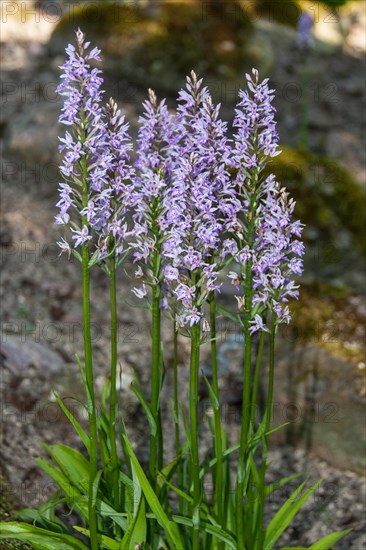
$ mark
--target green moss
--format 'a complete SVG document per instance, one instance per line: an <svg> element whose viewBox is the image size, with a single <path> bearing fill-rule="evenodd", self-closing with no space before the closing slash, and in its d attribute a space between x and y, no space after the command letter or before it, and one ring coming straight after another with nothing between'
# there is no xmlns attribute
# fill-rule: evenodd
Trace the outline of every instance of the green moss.
<svg viewBox="0 0 366 550"><path fill-rule="evenodd" d="M273 21L291 26L296 28L299 16L302 10L300 4L295 0L285 0L281 1L265 0L255 0L249 3L245 0L242 0L242 5L249 10L253 17L261 17Z"/></svg>
<svg viewBox="0 0 366 550"><path fill-rule="evenodd" d="M210 4L205 2L196 4L164 2L157 13L128 5L124 6L108 2L95 4L91 6L79 6L73 13L72 17L65 15L58 24L50 41L49 48L52 55L62 53L66 43L72 41L75 28L80 27L95 42L100 46L103 52L113 64L114 76L128 77L131 81L174 92L192 69L205 75L212 85L216 78L221 82L237 78L253 65L253 56L247 55L245 48L252 26L248 15L236 0L226 0L225 3Z"/></svg>
<svg viewBox="0 0 366 550"><path fill-rule="evenodd" d="M151 33L157 30L151 27L152 19L142 10L134 7L129 4L124 5L116 3L104 2L96 2L91 5L78 5L64 15L56 27L51 38L50 45L51 53L62 53L67 42L73 42L75 38L75 30L79 27L97 42L99 47L110 53L121 54L125 48L136 47Z"/></svg>
<svg viewBox="0 0 366 550"><path fill-rule="evenodd" d="M364 254L366 253L366 244L363 235L366 219L365 205L366 193L360 184L355 180L350 172L341 166L333 159L304 152L282 146L282 153L269 165L268 170L274 173L279 181L286 186L296 201L296 214L307 226L305 237L311 238L311 232L315 230L316 239L320 236L330 243L337 243L342 232L347 231L354 246Z"/></svg>
<svg viewBox="0 0 366 550"><path fill-rule="evenodd" d="M293 301L290 306L293 316L293 321L290 330L295 340L315 343L323 347L334 355L343 359L356 368L359 363L364 360L365 346L363 335L364 320L359 314L350 300L350 293L344 289L327 284L318 283L311 285L302 285L301 292L301 298L299 302Z"/></svg>

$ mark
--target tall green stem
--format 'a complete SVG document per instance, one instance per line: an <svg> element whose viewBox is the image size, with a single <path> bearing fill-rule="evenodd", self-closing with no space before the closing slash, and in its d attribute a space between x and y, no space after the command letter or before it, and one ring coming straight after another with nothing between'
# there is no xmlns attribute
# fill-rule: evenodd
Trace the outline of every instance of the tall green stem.
<svg viewBox="0 0 366 550"><path fill-rule="evenodd" d="M97 475L98 457L97 425L95 399L92 355L91 334L90 299L89 246L88 240L82 246L82 296L83 318L83 328L84 350L87 392L87 404L90 442L90 457L89 476L88 499L88 511L89 521L90 543L92 550L97 550L99 546L97 528L98 530L97 518L94 495L94 483ZM86 155L83 155L80 163L82 178L82 203L85 209L88 204L88 196L89 192L88 183L88 172ZM87 217L84 213L82 217L82 227L86 226L89 229ZM81 142L84 143L86 138L86 133L83 125L81 136ZM82 113L81 117L84 125L84 117Z"/></svg>
<svg viewBox="0 0 366 550"><path fill-rule="evenodd" d="M260 486L262 493L259 498L260 505L259 510L257 528L256 530L258 534L256 549L262 550L264 535L264 524L265 480L265 476L267 465L269 431L270 429L273 405L274 375L275 342L276 328L275 322L273 321L270 335L269 352L269 370L267 396L266 407L264 421L264 429L262 454L260 476Z"/></svg>
<svg viewBox="0 0 366 550"><path fill-rule="evenodd" d="M162 458L159 451L160 447L159 439L160 439L161 430L159 426L160 422L160 400L161 378L161 346L160 337L161 331L160 326L161 322L160 307L160 288L157 284L153 286L152 307L152 373L151 396L151 411L156 424L156 432L150 434L150 452L149 469L150 481L153 487L155 487L156 481L157 469L162 467Z"/></svg>
<svg viewBox="0 0 366 550"><path fill-rule="evenodd" d="M250 419L251 417L250 423L253 428L255 427L256 411L257 405L260 374L262 359L265 340L266 332L262 331L260 337L260 339L257 354L255 369L254 375L253 386L251 401L251 410Z"/></svg>
<svg viewBox="0 0 366 550"><path fill-rule="evenodd" d="M110 259L110 299L111 321L111 360L110 383L110 409L109 414L110 420L109 422L111 453L112 478L113 482L113 500L116 511L119 509L119 461L117 451L115 423L116 423L117 401L116 388L117 390L117 322L118 324L117 313L116 284L116 266L115 255L113 254Z"/></svg>
<svg viewBox="0 0 366 550"><path fill-rule="evenodd" d="M86 381L88 393L87 397L88 417L89 425L90 447L89 483L88 492L88 509L90 538L91 550L98 550L97 521L97 517L93 494L94 490L94 483L97 473L97 460L98 450L96 413L94 387L93 367L92 362L91 329L90 310L90 292L89 269L89 248L87 243L82 246L82 287L83 321L84 353L85 359Z"/></svg>
<svg viewBox="0 0 366 550"><path fill-rule="evenodd" d="M250 399L252 343L250 331L250 324L252 305L252 260L249 260L246 265L245 274L245 291L244 295L245 301L244 328L244 373L243 388L241 425L240 444L238 457L236 493L236 514L238 547L244 550L245 546L245 535L243 509L243 498L245 483L245 461L247 449L251 414ZM254 195L251 202L247 235L247 241L250 247L252 246L254 228L253 217L253 212L255 201Z"/></svg>
<svg viewBox="0 0 366 550"><path fill-rule="evenodd" d="M178 385L179 381L178 376L178 332L176 329L175 322L173 322L173 415L174 419L175 439L175 456L177 457L181 454L180 438L179 415L179 392ZM181 465L179 462L177 473L177 483L178 487L181 487ZM179 495L178 499L179 507L179 513L182 513L183 509L182 504L182 499Z"/></svg>
<svg viewBox="0 0 366 550"><path fill-rule="evenodd" d="M222 431L220 408L218 375L217 354L216 331L216 317L215 296L212 291L209 298L210 310L210 326L211 348L212 385L218 407L214 406L215 445L216 466L215 471L215 484L214 507L217 518L222 527L225 528L223 473L223 454ZM224 547L221 542L217 544L219 550Z"/></svg>
<svg viewBox="0 0 366 550"><path fill-rule="evenodd" d="M175 326L175 322L173 322L173 408L175 431L175 452L177 457L180 453L180 440L179 417L179 401L178 378L178 332Z"/></svg>
<svg viewBox="0 0 366 550"><path fill-rule="evenodd" d="M190 465L191 483L193 486L193 497L192 510L194 521L194 526L192 532L192 550L199 550L199 510L201 495L201 485L199 473L199 458L198 435L198 398L200 343L200 337L201 329L200 322L193 325L191 335L190 379L189 388L189 406L191 451L190 456Z"/></svg>

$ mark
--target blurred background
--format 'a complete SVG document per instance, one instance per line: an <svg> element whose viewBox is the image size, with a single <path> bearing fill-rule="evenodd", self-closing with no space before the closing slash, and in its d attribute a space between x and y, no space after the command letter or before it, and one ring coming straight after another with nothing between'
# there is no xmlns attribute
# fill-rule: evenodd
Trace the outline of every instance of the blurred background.
<svg viewBox="0 0 366 550"><path fill-rule="evenodd" d="M297 216L305 223L306 259L300 303L293 304L294 324L282 331L278 348L275 423L290 423L274 440L274 469L282 475L297 469L315 472L325 478L317 503L291 528L288 541L304 544L332 529L355 528L351 536L338 548L366 548L362 512L365 490L365 323L366 319L365 288L365 95L366 5L365 1L327 0L226 0L14 1L1 0L1 102L0 128L2 193L0 238L2 275L1 296L1 326L2 442L0 468L5 497L0 502L0 516L7 517L17 505L40 503L51 491L33 464L41 439L50 442L72 438L69 426L58 411L49 388L56 387L62 395L82 398L73 356L82 343L78 264L60 256L54 243L61 234L53 225L59 180L57 151L61 102L55 93L66 44L71 41L78 26L102 49L106 96L114 96L131 124L133 136L147 90L151 86L173 109L177 92L192 69L204 78L216 101L222 103L222 117L231 124L238 91L244 84L244 73L257 66L262 77L269 77L274 90L282 153L269 167L297 200ZM128 387L133 367L147 381L150 347L145 313L124 305L120 312L120 348L125 375L121 392L136 430L136 441L144 447L144 420ZM235 420L242 395L234 376L239 378L241 343L235 329L221 320L220 361L228 426ZM94 305L96 366L100 385L105 378L108 361L108 305L106 301L106 280L96 272L93 276L94 292L102 298ZM223 286L222 300L232 301L230 286ZM181 363L184 380L186 359L183 342ZM167 357L171 352L167 327Z"/></svg>

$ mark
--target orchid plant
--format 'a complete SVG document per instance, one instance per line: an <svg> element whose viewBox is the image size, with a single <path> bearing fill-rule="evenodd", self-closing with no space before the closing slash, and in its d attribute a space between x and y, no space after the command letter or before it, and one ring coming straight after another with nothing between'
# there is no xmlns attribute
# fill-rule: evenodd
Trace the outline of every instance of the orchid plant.
<svg viewBox="0 0 366 550"><path fill-rule="evenodd" d="M81 30L76 31L76 46L69 44L58 91L65 101L59 121L68 128L60 141L62 179L56 222L66 230L59 244L61 251L78 258L82 267L84 338L84 363L78 360L85 387L89 427L88 434L58 396L57 400L85 445L85 454L61 444L44 447L51 461L39 457L38 464L60 488L59 494L36 510L22 510L19 522L2 523L0 538L23 540L37 549L86 549L271 550L306 500L314 493L318 483L305 490L302 482L269 522L265 522L265 505L276 484L267 484L268 452L273 397L276 332L280 323L290 323L289 299L298 298L299 287L294 278L301 276L304 247L301 238L303 225L293 218L295 204L273 176L264 171L270 159L279 154L272 92L267 79L260 81L257 70L246 76L246 89L240 92L233 125L233 138L229 137L228 128L203 81L192 72L179 96L175 114L151 90L144 104L135 145L130 137L128 124L112 98L105 103L101 71L91 65L100 61L100 50L91 47ZM138 283L133 291L151 313L152 360L150 393L141 387L137 377L132 387L146 413L149 432L149 463L146 473L133 449L124 421L117 416L117 285L119 281L116 268L131 254ZM244 337L243 391L240 440L230 441L221 417L217 347L216 321L219 314L235 319ZM106 273L110 286L111 338L111 362L108 386L104 389L101 409L96 405L90 311L89 270L99 267ZM163 314L172 320L174 343L173 415L176 458L165 465L164 440L161 418L161 398L164 381L164 357L161 328ZM206 379L212 408L212 448L202 460L200 433L199 394L200 350L205 341L211 344L212 381ZM180 393L177 356L181 336L191 339L187 408ZM259 382L264 375L263 355L269 355L267 403L263 417L255 422ZM236 289L230 312L218 304L217 298L225 277ZM61 501L80 518L74 527L62 521L55 509ZM327 550L349 531L334 533L313 544L309 548ZM281 479L276 487L282 487L297 476ZM253 341L259 333L259 345L255 354ZM207 481L211 481L213 495L207 491Z"/></svg>

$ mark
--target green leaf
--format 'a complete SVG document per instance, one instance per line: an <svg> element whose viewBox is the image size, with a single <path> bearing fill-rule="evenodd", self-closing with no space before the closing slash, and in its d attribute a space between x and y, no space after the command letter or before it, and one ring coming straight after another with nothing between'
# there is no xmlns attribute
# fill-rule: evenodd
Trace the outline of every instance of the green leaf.
<svg viewBox="0 0 366 550"><path fill-rule="evenodd" d="M17 519L21 520L27 523L32 524L55 533L61 533L68 534L69 532L67 527L56 515L53 508L58 504L60 499L54 497L42 505L41 505L39 509L34 509L28 508L20 510L17 514Z"/></svg>
<svg viewBox="0 0 366 550"><path fill-rule="evenodd" d="M164 511L156 495L150 485L142 469L127 437L124 436L126 444L133 467L134 468L142 490L149 505L151 510L155 515L158 522L165 531L170 544L176 546L176 548L180 549L184 547L177 525L172 521L168 517Z"/></svg>
<svg viewBox="0 0 366 550"><path fill-rule="evenodd" d="M146 542L146 521L145 502L143 498L141 498L138 504L137 512L134 516L132 521L129 526L123 538L120 548L120 550L135 550L136 544L139 543Z"/></svg>
<svg viewBox="0 0 366 550"><path fill-rule="evenodd" d="M98 536L99 542L99 544L103 550L120 550L120 543L111 538L104 535L100 535ZM73 526L73 528L77 531L81 533L89 538L90 534L89 530L78 526Z"/></svg>
<svg viewBox="0 0 366 550"><path fill-rule="evenodd" d="M177 465L181 462L182 458L189 448L187 442L181 451L182 452L169 463L158 473L157 478L157 484L160 490L162 489L165 483L171 479L176 469Z"/></svg>
<svg viewBox="0 0 366 550"><path fill-rule="evenodd" d="M208 464L201 468L200 473L200 478L202 478L208 470L212 468L217 462L217 458L215 456ZM238 450L240 446L241 445L237 444L229 448L224 451L223 456L225 458L229 457L232 453Z"/></svg>
<svg viewBox="0 0 366 550"><path fill-rule="evenodd" d="M61 444L51 445L47 445L43 444L42 446L58 466L63 474L68 478L68 480L82 492L87 492L89 483L89 463L85 457L78 451L66 445Z"/></svg>
<svg viewBox="0 0 366 550"><path fill-rule="evenodd" d="M93 482L92 493L92 506L95 507L96 505L98 489L101 477L101 476L103 472L102 470L99 470L97 473Z"/></svg>
<svg viewBox="0 0 366 550"><path fill-rule="evenodd" d="M234 322L238 324L242 324L240 320L240 318L239 314L236 314L231 312L225 308L220 305L217 305L216 303L216 310L223 315Z"/></svg>
<svg viewBox="0 0 366 550"><path fill-rule="evenodd" d="M98 499L96 504L96 508L98 513L101 517L110 519L124 531L126 531L127 527L127 521L123 514L119 513L113 508L108 504Z"/></svg>
<svg viewBox="0 0 366 550"><path fill-rule="evenodd" d="M127 434L125 425L122 419L120 419L118 423L118 428L120 436L121 447L122 447L125 465L128 471L128 475L132 476L132 471L130 457L129 457L124 438L123 436Z"/></svg>
<svg viewBox="0 0 366 550"><path fill-rule="evenodd" d="M279 537L283 533L299 510L321 483L321 480L312 485L302 496L299 496L305 485L306 481L301 484L291 495L280 509L271 521L268 526L265 533L264 550L271 550Z"/></svg>
<svg viewBox="0 0 366 550"><path fill-rule="evenodd" d="M144 397L141 389L137 383L133 382L130 387L137 397L146 413L149 425L151 435L154 436L157 434L157 425L150 408L147 402Z"/></svg>
<svg viewBox="0 0 366 550"><path fill-rule="evenodd" d="M87 503L83 502L82 495L77 489L74 484L70 483L70 480L59 470L40 457L35 460L36 462L43 471L52 479L56 482L65 495L69 507L76 510L86 521L88 517L88 508Z"/></svg>
<svg viewBox="0 0 366 550"><path fill-rule="evenodd" d="M0 530L0 539L16 539L32 545L37 550L66 550L88 550L88 547L79 540L70 535L57 533L28 524L13 522L1 523Z"/></svg>
<svg viewBox="0 0 366 550"><path fill-rule="evenodd" d="M100 260L99 255L100 251L98 248L93 254L91 258L89 260L88 265L89 269L99 262L100 262Z"/></svg>
<svg viewBox="0 0 366 550"><path fill-rule="evenodd" d="M69 410L65 405L62 400L56 392L53 393L60 407L68 419L71 423L81 439L89 454L90 446L90 439L79 423Z"/></svg>
<svg viewBox="0 0 366 550"><path fill-rule="evenodd" d="M215 526L209 523L200 520L200 529L212 535L217 539L224 542L232 549L237 550L237 545L236 541L231 534L227 532L220 527ZM193 527L193 523L192 519L181 516L173 515L173 518L176 523L189 527Z"/></svg>
<svg viewBox="0 0 366 550"><path fill-rule="evenodd" d="M327 550L331 549L332 546L342 538L352 531L352 529L348 529L348 530L341 531L339 532L335 532L327 536L326 536L319 540L317 542L310 546L308 550Z"/></svg>
<svg viewBox="0 0 366 550"><path fill-rule="evenodd" d="M171 489L189 503L191 503L193 502L193 498L184 491L178 488L171 483L166 479L164 479L164 481L168 486Z"/></svg>
<svg viewBox="0 0 366 550"><path fill-rule="evenodd" d="M204 379L207 385L209 392L210 399L211 405L214 411L218 411L219 409L219 402L217 397L212 387L204 373L202 373Z"/></svg>
<svg viewBox="0 0 366 550"><path fill-rule="evenodd" d="M81 263L82 263L82 258L80 254L73 248L72 247L71 252L76 259Z"/></svg>
<svg viewBox="0 0 366 550"><path fill-rule="evenodd" d="M291 481L299 477L301 477L302 473L297 473L283 478L273 483L267 485L265 489L265 496L267 497L269 496L277 490L281 488Z"/></svg>

